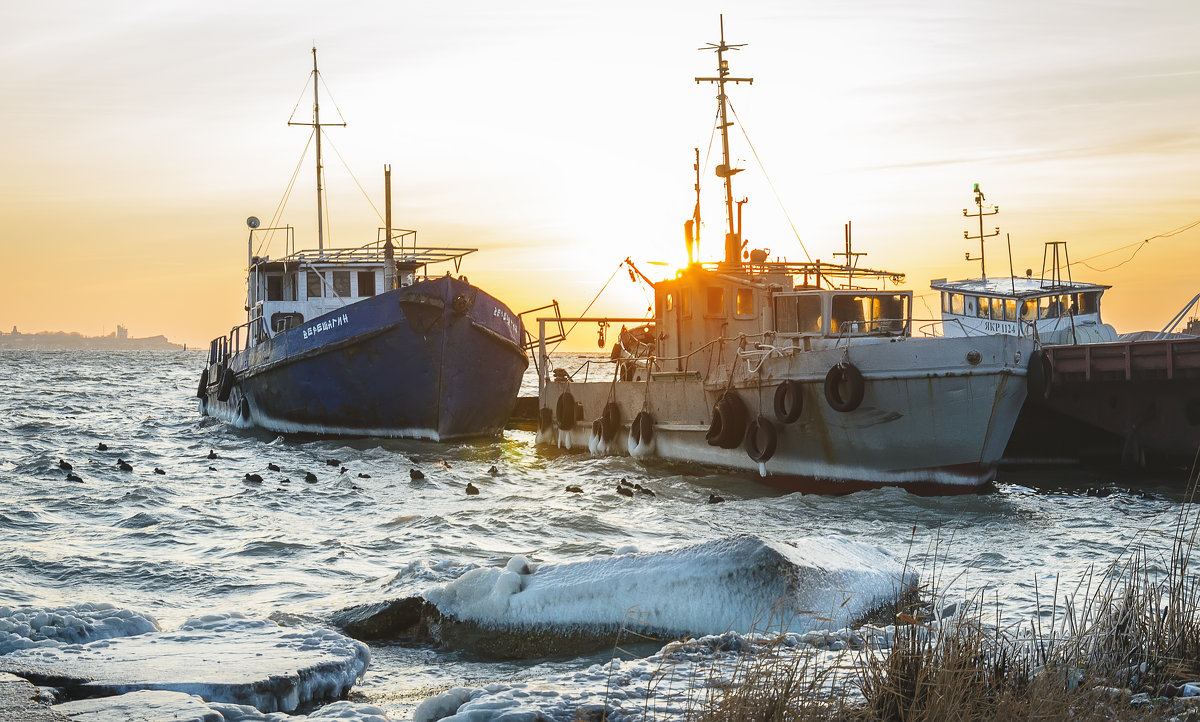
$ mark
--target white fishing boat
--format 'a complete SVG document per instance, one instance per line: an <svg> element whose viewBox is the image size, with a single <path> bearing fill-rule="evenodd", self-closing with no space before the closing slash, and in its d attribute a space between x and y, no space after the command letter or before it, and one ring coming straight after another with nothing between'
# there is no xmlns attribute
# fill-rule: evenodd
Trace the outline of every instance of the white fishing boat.
<svg viewBox="0 0 1200 722"><path fill-rule="evenodd" d="M1070 460L1118 456L1127 467L1150 463L1190 467L1200 446L1200 339L1190 332L1200 330L1190 322L1184 334L1174 330L1200 299L1198 294L1159 332L1120 334L1101 319L1101 300L1110 286L1073 280L1066 241L1045 243L1041 273L988 275L983 240L1000 232L984 234L981 219L999 212L994 206L984 209L984 194L975 184L975 212L963 211L965 216L979 219L979 235L980 257L980 277L954 281L935 279L930 286L941 295L942 329L944 336L980 338L993 334L1014 334L1032 337L1040 346L1031 357L1028 379L1030 392L1005 455L1012 463L1036 463L1043 459Z"/></svg>
<svg viewBox="0 0 1200 722"><path fill-rule="evenodd" d="M723 158L715 173L723 180L727 226L723 261L711 263L694 262L671 278L654 283L654 312L651 320L592 317L560 321L637 324L638 340L626 329L615 348L612 380L575 382L567 369L551 369L546 325L557 331L559 318L539 320L539 444L589 448L595 453L705 463L753 472L766 483L792 490L842 492L891 484L920 493L969 492L992 480L1026 393L1026 364L1035 345L1030 337L1004 334L970 337L913 337L912 292L885 289L904 274L857 268L847 231L845 264L772 260L764 250L742 251L740 205L735 212L729 149L726 85L752 79L731 77L725 52L740 46L727 44L709 44L718 57L718 75L696 80L716 83ZM689 222L688 258L696 252Z"/></svg>

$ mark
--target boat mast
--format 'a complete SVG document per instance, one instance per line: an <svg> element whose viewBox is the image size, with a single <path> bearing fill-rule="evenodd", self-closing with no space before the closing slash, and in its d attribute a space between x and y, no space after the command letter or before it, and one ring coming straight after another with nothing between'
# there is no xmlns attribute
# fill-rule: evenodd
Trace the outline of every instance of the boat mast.
<svg viewBox="0 0 1200 722"><path fill-rule="evenodd" d="M724 52L738 49L746 44L729 45L725 42L723 28L723 13L720 17L721 39L719 44L708 43L699 50L715 50L718 61L718 77L696 77L696 82L714 82L718 84L719 122L722 141L723 163L716 168L716 175L724 179L728 230L726 234L725 253L725 262L727 266L739 267L741 263L741 251L740 228L735 228L732 186L732 176L743 169L732 169L730 162L728 129L732 124L727 121L727 97L725 91L725 83L730 82L738 83L743 82L753 83L753 78L745 78L729 77L729 62L723 58Z"/></svg>
<svg viewBox="0 0 1200 722"><path fill-rule="evenodd" d="M323 250L323 170L321 148L321 129L323 125L319 119L319 98L318 89L320 78L317 63L317 50L315 45L312 49L313 61L313 76L314 98L313 123L296 123L289 121L288 125L297 125L310 126L315 129L317 214L318 246L319 251ZM346 123L325 123L324 125L345 127Z"/></svg>
<svg viewBox="0 0 1200 722"><path fill-rule="evenodd" d="M971 258L969 252L966 253L966 261L978 260L981 264L981 276L982 280L987 280L985 261L984 243L985 239L999 235L1000 230L998 226L993 233L985 234L983 230L983 217L997 214L999 211L997 206L993 206L990 211L985 211L982 204L986 199L977 182L974 186L975 203L978 209L976 213L969 213L968 209L963 210L964 217L977 217L979 221L979 235L972 237L968 231L964 231L964 238L968 240L980 240L980 256L976 259Z"/></svg>

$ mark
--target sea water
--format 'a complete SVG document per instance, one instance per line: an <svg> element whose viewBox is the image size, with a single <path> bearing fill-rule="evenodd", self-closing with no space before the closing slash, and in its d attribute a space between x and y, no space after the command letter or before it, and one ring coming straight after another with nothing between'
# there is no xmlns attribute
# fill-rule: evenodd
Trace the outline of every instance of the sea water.
<svg viewBox="0 0 1200 722"><path fill-rule="evenodd" d="M1007 620L1029 619L1045 607L1056 586L1060 595L1086 577L1123 559L1132 549L1149 548L1154 561L1168 548L1186 493L1186 472L1160 477L1128 476L1119 469L1001 472L998 483L975 495L923 498L889 488L838 497L779 493L747 476L711 468L535 448L531 431L508 430L498 439L450 444L403 440L303 438L236 429L197 415L195 391L204 356L194 352L0 352L0 490L0 606L53 610L86 603L107 604L154 617L165 629L205 614L234 612L289 623L329 624L329 613L350 605L414 595L480 567L503 567L516 555L538 564L592 560L627 550L663 551L744 533L779 542L837 536L880 546L963 595L981 590ZM614 655L488 663L460 653L373 643L371 667L352 697L387 710L393 719L409 719L419 702L455 687L588 685L588 669ZM599 356L560 360L571 371L592 360L585 374L605 373ZM622 477L655 492L630 498L615 493ZM537 394L532 366L521 394ZM59 460L67 461L82 481L68 481ZM476 497L464 493L468 481L480 489ZM263 483L247 483L248 473L260 474Z"/></svg>

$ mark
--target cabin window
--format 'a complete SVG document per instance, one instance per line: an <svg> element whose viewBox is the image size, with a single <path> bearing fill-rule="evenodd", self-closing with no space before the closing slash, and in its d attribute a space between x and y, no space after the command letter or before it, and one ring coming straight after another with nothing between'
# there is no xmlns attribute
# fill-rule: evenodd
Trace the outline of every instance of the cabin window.
<svg viewBox="0 0 1200 722"><path fill-rule="evenodd" d="M820 295L805 295L803 296L780 296L775 298L775 330L779 333L820 333L822 329L821 300Z"/></svg>
<svg viewBox="0 0 1200 722"><path fill-rule="evenodd" d="M961 316L965 314L964 307L964 296L961 294L950 294L950 303L951 307L950 309L952 314Z"/></svg>
<svg viewBox="0 0 1200 722"><path fill-rule="evenodd" d="M736 292L735 300L736 314L740 316L755 314L754 301L754 295L752 289L738 288Z"/></svg>
<svg viewBox="0 0 1200 722"><path fill-rule="evenodd" d="M690 292L686 289L681 289L679 292L679 301L680 315L686 317L691 316L690 303Z"/></svg>
<svg viewBox="0 0 1200 722"><path fill-rule="evenodd" d="M720 287L708 287L706 290L706 314L711 315L724 315L725 311L724 304L724 289Z"/></svg>
<svg viewBox="0 0 1200 722"><path fill-rule="evenodd" d="M669 312L674 310L675 305L674 302L674 294L669 292L664 294L663 302L665 310Z"/></svg>
<svg viewBox="0 0 1200 722"><path fill-rule="evenodd" d="M943 314L950 312L950 294L945 292L941 292L941 310Z"/></svg>
<svg viewBox="0 0 1200 722"><path fill-rule="evenodd" d="M1031 300L1022 300L1020 303L1020 320L1025 321L1033 321L1036 317L1036 302Z"/></svg>
<svg viewBox="0 0 1200 722"><path fill-rule="evenodd" d="M332 285L335 296L342 298L351 297L350 278L350 271L332 271Z"/></svg>
<svg viewBox="0 0 1200 722"><path fill-rule="evenodd" d="M1058 296L1051 296L1039 300L1039 318L1057 318L1063 315L1066 309L1064 305L1064 297ZM1044 299L1045 305L1043 305Z"/></svg>
<svg viewBox="0 0 1200 722"><path fill-rule="evenodd" d="M358 296L363 297L368 297L376 295L376 290L375 285L376 279L376 275L374 271L362 271L357 273L358 292Z"/></svg>
<svg viewBox="0 0 1200 722"><path fill-rule="evenodd" d="M1017 302L1011 298L1004 301L1004 321L1017 321Z"/></svg>
<svg viewBox="0 0 1200 722"><path fill-rule="evenodd" d="M269 275L266 277L267 286L266 293L267 296L266 301L283 301L283 275Z"/></svg>
<svg viewBox="0 0 1200 722"><path fill-rule="evenodd" d="M907 324L908 313L906 307L907 296L900 294L895 295L876 295L872 297L871 313L874 326L872 330L889 333L902 332Z"/></svg>
<svg viewBox="0 0 1200 722"><path fill-rule="evenodd" d="M991 318L995 320L1002 320L1004 317L1004 299L992 298L990 301L990 308Z"/></svg>
<svg viewBox="0 0 1200 722"><path fill-rule="evenodd" d="M302 313L290 312L274 313L271 317L271 328L274 333L280 333L299 326L303 323L304 319Z"/></svg>
<svg viewBox="0 0 1200 722"><path fill-rule="evenodd" d="M976 299L977 305L977 314L979 318L985 319L989 318L989 299L983 297Z"/></svg>
<svg viewBox="0 0 1200 722"><path fill-rule="evenodd" d="M323 283L320 273L315 271L309 271L307 274L307 294L308 298L318 298L323 296Z"/></svg>
<svg viewBox="0 0 1200 722"><path fill-rule="evenodd" d="M1100 294L1096 292L1079 293L1079 308L1078 313L1083 314L1094 314L1099 312L1099 304Z"/></svg>

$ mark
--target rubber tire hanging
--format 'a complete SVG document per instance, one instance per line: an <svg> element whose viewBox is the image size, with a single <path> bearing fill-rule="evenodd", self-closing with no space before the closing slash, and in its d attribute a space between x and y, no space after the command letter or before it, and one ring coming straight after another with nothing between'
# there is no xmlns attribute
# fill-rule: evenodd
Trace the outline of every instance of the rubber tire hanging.
<svg viewBox="0 0 1200 722"><path fill-rule="evenodd" d="M863 400L865 392L865 383L861 371L851 363L847 362L832 367L827 374L824 383L824 391L826 399L831 408L840 412L849 412L855 410ZM845 384L845 394L843 395L841 386Z"/></svg>
<svg viewBox="0 0 1200 722"><path fill-rule="evenodd" d="M778 387L774 396L774 412L778 422L786 424L793 423L799 418L803 410L803 385L797 380L785 380Z"/></svg>
<svg viewBox="0 0 1200 722"><path fill-rule="evenodd" d="M760 415L748 425L744 440L744 448L749 457L756 462L762 463L770 460L776 451L778 439L778 434L773 423L764 416ZM759 447L759 434L762 434L764 443Z"/></svg>
<svg viewBox="0 0 1200 722"><path fill-rule="evenodd" d="M1048 400L1053 390L1053 365L1048 355L1041 349L1035 349L1030 356L1027 372L1028 397Z"/></svg>
<svg viewBox="0 0 1200 722"><path fill-rule="evenodd" d="M653 418L649 412L643 411L637 414L631 423L630 436L632 442L631 446L637 446L643 443L648 443L653 440L654 432L654 425Z"/></svg>
<svg viewBox="0 0 1200 722"><path fill-rule="evenodd" d="M577 408L575 400L573 396L569 391L565 391L559 396L556 406L556 416L559 428L565 431L569 431L575 428L577 417Z"/></svg>
<svg viewBox="0 0 1200 722"><path fill-rule="evenodd" d="M743 402L736 394L726 391L718 400L714 406L712 420L706 435L706 440L709 445L727 449L732 449L742 443L745 434L747 413Z"/></svg>

